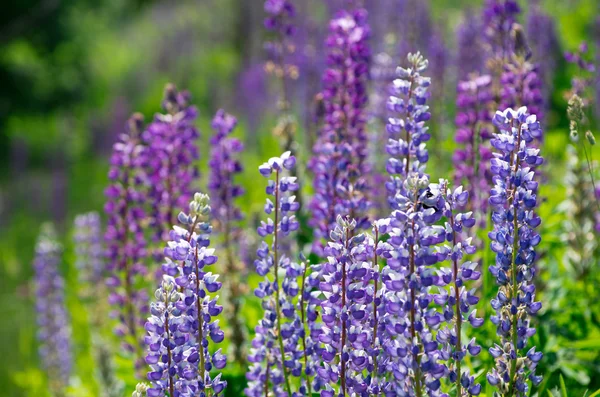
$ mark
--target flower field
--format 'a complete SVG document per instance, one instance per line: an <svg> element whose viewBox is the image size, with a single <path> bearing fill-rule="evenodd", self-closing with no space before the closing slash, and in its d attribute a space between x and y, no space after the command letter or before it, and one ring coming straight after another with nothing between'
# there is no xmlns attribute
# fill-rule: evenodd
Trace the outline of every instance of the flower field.
<svg viewBox="0 0 600 397"><path fill-rule="evenodd" d="M595 1L515 0L214 0L86 2L80 1L8 6L0 34L0 196L0 282L1 336L0 390L10 397L220 397L512 396L591 397L600 396L600 153L596 140L600 123L600 6Z"/></svg>

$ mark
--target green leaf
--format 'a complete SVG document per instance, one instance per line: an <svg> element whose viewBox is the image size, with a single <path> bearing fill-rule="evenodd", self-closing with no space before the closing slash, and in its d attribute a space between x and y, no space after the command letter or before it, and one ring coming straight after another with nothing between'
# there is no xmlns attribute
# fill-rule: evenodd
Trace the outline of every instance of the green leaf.
<svg viewBox="0 0 600 397"><path fill-rule="evenodd" d="M596 397L600 396L600 389L597 390L588 397Z"/></svg>
<svg viewBox="0 0 600 397"><path fill-rule="evenodd" d="M560 383L561 393L561 397L568 397L567 391L563 376L562 377L562 373L560 376Z"/></svg>

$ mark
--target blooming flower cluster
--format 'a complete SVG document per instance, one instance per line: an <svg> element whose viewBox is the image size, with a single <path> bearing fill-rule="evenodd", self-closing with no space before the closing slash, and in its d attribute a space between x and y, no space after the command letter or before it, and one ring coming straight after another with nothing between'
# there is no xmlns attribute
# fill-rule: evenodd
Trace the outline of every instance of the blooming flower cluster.
<svg viewBox="0 0 600 397"><path fill-rule="evenodd" d="M489 161L493 158L489 142L492 136L491 120L492 114L490 107L493 103L491 88L491 77L487 75L478 76L474 75L470 80L459 82L457 89L457 97L456 101L457 111L455 122L457 129L455 136L456 143L460 145L454 152L453 159L455 170L454 180L458 185L464 184L472 194L469 208L479 214L480 222L485 225L487 209L487 197L491 180L491 173L489 167Z"/></svg>
<svg viewBox="0 0 600 397"><path fill-rule="evenodd" d="M323 255L323 243L334 224L338 214L357 219L357 228L362 229L368 225L366 213L370 205L366 196L369 167L367 163L367 140L365 128L367 94L366 85L370 52L367 41L370 35L366 11L362 8L352 12L340 11L330 23L327 41L327 67L323 77L323 100L325 115L324 125L313 149L313 155L309 167L314 174L313 186L315 193L309 207L312 213L310 224L314 229L315 244L314 249L317 254Z"/></svg>
<svg viewBox="0 0 600 397"><path fill-rule="evenodd" d="M51 224L44 224L37 242L34 263L35 303L38 329L39 353L43 367L47 374L49 387L56 396L64 395L69 382L72 366L71 330L65 304L65 281L58 271L61 261L62 249L56 238L56 234Z"/></svg>
<svg viewBox="0 0 600 397"><path fill-rule="evenodd" d="M76 245L76 265L80 272L80 278L82 282L94 287L103 282L104 270L104 250L102 242L101 222L99 214L94 212L78 215L75 219L74 223L75 229L74 241Z"/></svg>
<svg viewBox="0 0 600 397"><path fill-rule="evenodd" d="M543 355L532 348L524 354L528 339L536 332L530 323L530 317L540 311L541 303L535 301L535 286L533 282L536 270L533 265L536 257L535 247L542 241L535 229L542 222L535 212L538 184L535 180L534 168L544 161L539 155L539 150L529 145L541 136L540 125L535 115L530 115L526 107L517 110L509 109L495 114L493 121L499 132L491 142L496 150L491 169L494 175L494 186L491 191L490 204L493 210L492 217L494 228L489 234L492 250L496 255L495 265L489 267L499 286L497 296L491 301L496 313L490 320L496 325L500 343L489 349L491 354L495 358L496 366L487 376L488 382L497 387L501 394L528 396L528 378L536 386L542 379L535 375L536 365Z"/></svg>
<svg viewBox="0 0 600 397"><path fill-rule="evenodd" d="M238 204L245 191L236 179L244 172L242 141L233 137L238 119L220 109L213 118L207 189L213 197L191 191L197 175L196 112L187 95L167 85L163 109L146 128L137 115L114 147L109 176L104 258L98 214L85 214L76 219L76 252L85 283L96 284L105 276L125 350L133 354L138 371L144 347L148 384L138 384L133 397L215 397L225 394L226 355L216 346L229 337L234 359L242 369L248 360L245 394L249 397L344 397L391 396L413 397L478 396L483 388L482 348L472 332L485 322L476 312L480 299L489 297L498 341L488 350L495 364L485 377L498 396L524 397L543 380L535 373L542 356L529 341L536 331L532 319L543 307L536 299L537 247L540 243L537 174L543 160L537 147L543 137L539 114L544 110L544 79L531 59L523 30L516 20L520 10L516 0L486 0L482 22L471 16L460 34L460 50L486 49L466 58L458 82L453 184L442 178L436 184L428 174L431 100L441 100L447 52L442 38L432 24L427 1L386 0L378 15L387 25L375 28L381 35L398 21L402 49L419 44L436 60L431 65L420 52L410 53L393 74L394 58L382 52L371 68L370 28L362 1L327 0L330 9L342 8L330 22L321 94L323 122L309 163L314 193L307 211L300 213L300 181L296 176L296 158L287 150L257 168L266 181L265 219L255 221L260 242L251 261L259 280L254 292L262 308L247 357L245 347L243 258L247 248L242 242L245 217ZM64 395L71 369L71 351L62 279L58 271L60 248L50 234L41 236L36 249L36 299L42 359L55 395ZM590 130L580 139L580 130L587 124L586 107L590 102L580 81L575 81L568 109L572 137L585 153L591 180L582 177L585 165L577 158L570 166L570 199L565 206L571 222L563 225L572 235L565 265L574 267L577 282L588 277L599 249L592 229L600 227L590 198L599 198L585 144L596 143ZM272 60L266 65L282 82L279 125L287 139L284 147L295 146L286 79L297 72L290 63L296 9L292 0L264 0L265 26L275 39L267 44ZM492 217L488 236L494 261L488 268L498 287L479 281L485 265L476 249L483 245L472 237ZM148 268L157 257L156 242L169 241L162 247L160 277L152 302L147 297ZM217 257L210 245L214 226L224 253L224 278L214 272ZM566 58L588 72L593 71L582 49ZM217 294L225 289L229 335L222 330L218 321L224 310ZM387 126L371 138L367 134L369 117ZM120 394L118 382L102 373L108 393ZM407 12L397 20L383 11L393 5ZM107 350L101 352L101 371L112 372ZM389 175L383 184L373 169L383 165ZM376 205L378 189L386 188L383 205ZM432 87L427 70L435 75L440 88ZM369 92L369 78L377 79L374 95ZM542 17L539 29L550 31Z"/></svg>
<svg viewBox="0 0 600 397"><path fill-rule="evenodd" d="M444 241L443 229L429 227L441 218L441 213L434 202L426 204L424 200L430 200L429 179L423 172L428 156L425 142L429 140L428 128L425 123L430 117L426 102L430 80L420 75L429 63L418 53L408 55L409 68L398 68L399 79L394 81L394 93L388 101L388 108L399 114L399 118L390 117L387 127L390 137L386 150L390 156L387 168L391 178L387 185L388 197L392 210L390 218L378 225L390 235L388 241L378 246L377 253L388 262L381 275L382 287L381 295L380 332L382 351L379 357L379 369L381 377L379 388L387 395L414 393L420 397L425 390L432 395L438 393L445 367L439 363L440 353L438 344L433 337L432 328L438 326L442 319L436 311L429 308L432 298L429 286L441 285L431 266L445 258L443 252L435 252L431 246Z"/></svg>
<svg viewBox="0 0 600 397"><path fill-rule="evenodd" d="M404 181L411 172L420 172L429 159L429 155L425 143L431 138L426 123L431 116L426 102L429 96L428 89L431 83L430 78L420 75L427 69L428 61L419 53L408 55L408 62L410 66L406 68L399 67L397 71L398 77L393 83L393 95L389 97L387 105L389 111L394 113L397 117L389 117L387 127L389 138L386 148L389 158L386 168L391 177L390 181L386 185L390 206L395 209L396 194L402 190Z"/></svg>
<svg viewBox="0 0 600 397"><path fill-rule="evenodd" d="M393 375L383 387L385 393L407 394L411 389L419 397L425 392L431 395L438 395L441 384L440 380L446 371L444 365L440 363L441 353L433 332L443 320L443 316L430 306L434 302L430 286L442 286L449 281L449 276L444 280L436 271L434 265L446 259L446 252L434 249L435 245L439 244L445 240L444 228L433 225L443 217L438 204L438 197L432 196L427 175L417 172L410 172L405 180L396 196L395 208L389 221L389 239L379 247L380 255L387 260L387 269L383 269L383 280L386 290L383 295L383 307L387 308L382 312L381 321L387 342L384 346L381 368Z"/></svg>
<svg viewBox="0 0 600 397"><path fill-rule="evenodd" d="M482 31L481 22L477 15L468 9L464 19L457 31L457 59L459 63L458 67L459 75L459 80L463 81L469 79L469 74L474 73L480 74L484 72L485 64L485 59L482 39L480 32Z"/></svg>
<svg viewBox="0 0 600 397"><path fill-rule="evenodd" d="M293 23L293 19L296 13L296 9L292 1L288 0L265 0L264 9L267 15L264 21L265 28L276 35L277 39L273 41L267 42L266 46L272 57L281 62L285 62L283 59L289 50L287 40L293 36L295 32L295 27ZM285 69L278 72L285 74Z"/></svg>
<svg viewBox="0 0 600 397"><path fill-rule="evenodd" d="M237 124L237 119L222 110L218 110L212 121L212 127L215 132L210 141L211 149L209 164L210 170L208 187L212 200L213 217L218 231L222 237L223 248L225 252L225 272L227 276L227 284L229 307L227 313L232 333L231 337L234 348L234 356L237 362L244 363L243 345L245 338L244 330L240 313L242 290L240 279L240 260L236 259L242 249L240 245L241 235L238 222L243 219L240 209L235 205L235 199L244 194L244 189L234 181L235 176L241 174L243 170L242 162L237 158L244 147L239 139L230 137Z"/></svg>
<svg viewBox="0 0 600 397"><path fill-rule="evenodd" d="M109 173L110 186L105 191L107 199L105 210L108 216L105 237L107 248L107 270L109 274L106 282L111 291L109 302L115 307L111 315L119 320L119 324L115 331L118 336L123 337L123 345L126 350L136 354L136 366L141 365L141 334L139 330L144 324L143 319L148 310L147 304L148 296L143 288L138 288L141 279L147 272L143 262L147 255L144 231L146 190L144 185L145 171L144 173L145 151L139 140L143 122L141 115L135 115L129 120L128 130L114 146Z"/></svg>
<svg viewBox="0 0 600 397"><path fill-rule="evenodd" d="M485 40L485 45L489 56L502 59L508 59L514 50L514 43L511 37L511 32L516 21L517 16L521 10L516 0L487 0L483 10L483 36Z"/></svg>
<svg viewBox="0 0 600 397"><path fill-rule="evenodd" d="M151 310L152 315L144 325L148 335L144 338L149 350L145 360L151 369L147 377L153 384L147 391L149 397L165 396L166 391L171 396L193 396L211 394L217 396L225 389L227 383L221 379L221 373L211 378L211 371L224 369L227 360L219 348L212 355L209 349L210 342L218 344L224 340L224 334L219 325L219 320L213 319L222 312L222 307L217 302L218 296L212 297L221 287L218 276L207 270L207 266L214 264L217 260L213 249L208 248L211 228L208 218L211 212L208 195L196 193L189 205L189 215L181 212L177 218L184 227L174 226L171 232L171 239L165 249L166 262L163 266L163 281L155 296L156 301L152 303Z"/></svg>
<svg viewBox="0 0 600 397"><path fill-rule="evenodd" d="M373 340L373 304L376 292L371 282L378 277L378 271L373 266L374 241L364 234L353 235L357 222L338 216L336 227L331 233L331 240L325 249L328 261L322 265L320 276L321 308L323 327L317 341L323 346L319 349L323 364L316 370L324 385L320 396L329 397L344 395L367 395L371 385L371 375L375 367Z"/></svg>
<svg viewBox="0 0 600 397"><path fill-rule="evenodd" d="M299 225L294 214L300 208L295 199L295 193L298 189L297 177L284 176L284 172L293 170L297 159L289 152L285 152L279 157L274 157L259 167L261 175L274 178L269 180L266 190L267 195L272 197L267 199L264 210L269 217L258 229L258 233L262 238L272 236L271 245L264 240L258 248L255 263L257 274L264 277L255 291L255 295L262 300L263 317L255 328L256 332L248 359L252 363L246 375L249 382L245 392L249 396L256 397L264 395L266 390L272 391L277 395L292 395L292 383L289 376L299 377L303 374L301 361L303 354L300 348L300 341L303 337L304 327L301 321L296 300L300 290L297 280L303 272L301 265L292 261L285 251L282 239L298 229ZM303 385L299 393L306 394L305 385Z"/></svg>
<svg viewBox="0 0 600 397"><path fill-rule="evenodd" d="M210 170L208 186L212 201L213 216L220 226L221 230L242 219L242 215L239 209L235 205L234 200L245 192L243 188L234 182L233 178L244 170L240 161L236 158L243 149L243 144L239 139L230 137L237 124L236 118L222 110L218 110L212 121L212 127L215 133L211 139L211 150L209 164Z"/></svg>
<svg viewBox="0 0 600 397"><path fill-rule="evenodd" d="M198 112L195 107L189 105L189 94L185 92L178 92L174 85L167 84L162 105L167 114L157 114L141 136L142 140L146 147L146 183L150 186L147 199L151 206L150 219L150 226L154 229L157 241L164 241L168 236L168 231L176 222L175 218L181 208L185 208L192 195L192 183L198 175L198 171L194 164L199 155L194 141L200 136L194 124Z"/></svg>
<svg viewBox="0 0 600 397"><path fill-rule="evenodd" d="M482 349L476 342L474 337L466 343L462 338L463 326L469 323L474 327L478 327L483 324L483 319L476 317L476 311L471 309L479 300L475 288L467 289L467 282L472 281L477 281L481 274L476 263L465 258L475 253L475 248L471 237L467 237L466 230L475 225L475 219L472 212L461 212L467 205L469 193L460 186L452 191L447 181L441 180L439 184L430 184L432 197L439 197L438 204L443 208L442 212L445 219L445 241L444 248L452 265L452 280L449 284L449 290L441 289L439 294L434 297L435 304L443 305L443 316L447 326L438 331L436 338L442 345L442 357L447 361L448 375L449 382L456 384L456 396L479 395L482 385L475 383L474 376L461 365L466 355L477 356Z"/></svg>
<svg viewBox="0 0 600 397"><path fill-rule="evenodd" d="M541 116L545 105L542 90L542 81L539 76L537 66L528 61L528 57L523 57L515 56L512 63L507 64L500 80L502 87L501 107L511 107L526 106L532 113ZM540 135L539 139L543 138Z"/></svg>

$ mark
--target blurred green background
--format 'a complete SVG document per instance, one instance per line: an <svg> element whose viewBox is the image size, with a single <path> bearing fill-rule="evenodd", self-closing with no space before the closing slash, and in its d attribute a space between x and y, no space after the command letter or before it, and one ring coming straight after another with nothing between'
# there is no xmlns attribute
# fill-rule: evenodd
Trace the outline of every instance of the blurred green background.
<svg viewBox="0 0 600 397"><path fill-rule="evenodd" d="M270 133L276 118L271 104L263 111L257 121L247 105L256 98L240 89L240 76L253 65L260 67L263 57L262 0L189 0L167 1L135 0L25 0L4 2L0 16L0 342L0 396L46 396L45 378L38 365L35 320L31 285L33 248L40 224L48 220L54 220L65 237L66 259L63 270L69 284L68 305L73 320L76 360L72 394L76 396L97 396L86 309L77 297L78 282L72 262L71 225L75 214L92 210L102 211L109 150L132 112L141 111L148 121L159 108L165 83L170 82L191 92L193 101L200 109L199 125L205 138L210 134L209 120L217 109L223 107L240 118L239 134L244 138L248 148L245 154L246 176L242 184L252 186L256 166L264 157L276 154L278 145ZM556 71L552 110L548 117L550 130L543 151L548 160L549 174L555 182L544 187L541 193L550 198L540 210L544 220L544 240L549 248L543 277L549 279L560 270L561 238L553 231L561 221L555 210L566 193L561 183L568 138L563 92L569 88L571 69L562 62ZM594 330L565 353L550 326L548 335L541 332L550 355L547 371L563 374L573 395L582 395L585 389L600 388L599 336L597 323ZM573 49L583 40L592 40L592 23L597 11L597 0L564 1L548 0L542 2L542 8L556 19L562 49ZM481 6L479 1L436 0L431 2L433 19L449 40L454 41L454 31L466 8ZM253 211L262 208L262 189L249 189L251 197L243 202L244 210ZM305 0L304 7L317 14L324 14L318 0ZM269 85L257 81L257 96L268 96ZM201 141L201 168L205 168L208 146ZM454 150L450 136L442 145L447 154ZM434 179L449 175L438 174L439 167L431 167ZM445 97L454 98L454 87L449 85ZM554 376L550 382L555 385L560 377Z"/></svg>

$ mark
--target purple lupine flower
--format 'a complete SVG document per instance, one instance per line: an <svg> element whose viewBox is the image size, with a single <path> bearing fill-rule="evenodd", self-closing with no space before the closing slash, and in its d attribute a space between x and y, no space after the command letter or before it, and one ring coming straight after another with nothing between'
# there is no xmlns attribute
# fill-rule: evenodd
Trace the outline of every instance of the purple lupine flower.
<svg viewBox="0 0 600 397"><path fill-rule="evenodd" d="M493 99L491 91L491 77L487 75L479 76L473 74L470 80L458 82L457 91L457 97L456 101L457 111L455 122L457 129L455 136L455 141L458 145L453 156L453 161L455 169L454 180L457 185L465 184L472 195L469 205L469 209L477 213L481 223L484 227L487 213L487 199L492 176L489 167L489 163L492 157L489 141L492 137L492 128L491 124L492 112L490 108L493 103Z"/></svg>
<svg viewBox="0 0 600 397"><path fill-rule="evenodd" d="M537 0L530 9L528 14L527 25L528 40L532 48L533 60L538 66L538 74L542 84L543 107L546 112L550 105L550 96L553 90L553 86L554 72L557 65L559 50L559 45L554 18L550 16L542 11L540 4Z"/></svg>
<svg viewBox="0 0 600 397"><path fill-rule="evenodd" d="M234 177L242 173L243 167L238 157L244 147L240 140L229 136L237 125L237 119L219 109L212 121L212 128L216 131L211 140L211 150L209 164L210 170L208 187L212 200L212 210L216 228L222 237L223 248L226 252L225 259L225 270L227 283L229 303L228 318L230 327L232 331L231 340L233 347L233 355L238 363L244 365L244 356L243 347L245 338L244 329L240 314L242 290L240 275L240 261L236 259L241 249L240 242L242 237L238 222L244 218L239 208L235 204L235 199L244 194L243 188L234 182Z"/></svg>
<svg viewBox="0 0 600 397"><path fill-rule="evenodd" d="M309 167L314 174L313 186L315 194L309 206L313 216L309 222L314 229L315 244L314 249L318 255L323 255L323 243L334 224L337 215L349 216L357 220L357 229L364 229L368 224L366 213L370 205L367 196L367 177L370 171L367 161L367 141L365 126L367 94L366 85L370 52L367 42L370 32L369 27L366 22L367 14L363 8L352 12L340 11L329 25L330 32L326 42L328 49L327 60L328 68L323 75L323 99L325 111L325 122L313 151L313 157L310 162Z"/></svg>
<svg viewBox="0 0 600 397"><path fill-rule="evenodd" d="M528 396L528 378L535 386L541 382L541 376L535 376L536 365L543 355L533 347L525 353L528 339L535 333L535 328L531 327L530 318L540 310L541 303L535 301L535 247L540 243L541 237L535 230L542 220L535 212L538 184L535 180L535 170L543 161L538 150L530 144L541 136L540 124L535 115L530 115L526 107L515 110L508 108L503 112L497 111L493 121L499 132L492 141L492 145L496 150L491 169L494 175L494 186L491 191L490 204L493 210L492 217L494 228L489 234L492 250L496 255L495 265L489 268L499 287L498 293L491 303L497 314L490 318L496 326L500 342L489 350L496 362L496 366L487 375L488 383L497 387L501 394Z"/></svg>
<svg viewBox="0 0 600 397"><path fill-rule="evenodd" d="M182 312L177 305L182 299L173 278L165 275L160 287L155 293L156 301L151 303L151 316L144 326L148 334L145 339L149 350L146 359L150 369L147 375L152 384L146 391L147 395L152 397L181 395L181 391L187 387L187 380L179 375L188 363L184 355L191 347L189 336L179 331L183 324Z"/></svg>
<svg viewBox="0 0 600 397"><path fill-rule="evenodd" d="M57 241L54 229L51 224L44 224L37 242L34 263L35 304L38 329L39 353L42 365L46 373L50 390L57 396L65 394L68 385L72 367L71 332L65 301L65 281L58 271L61 260L62 248Z"/></svg>
<svg viewBox="0 0 600 397"><path fill-rule="evenodd" d="M234 98L235 102L236 108L242 110L247 121L248 136L258 136L260 124L267 104L271 102L268 89L267 79L263 63L247 63L242 67L237 78L236 84L238 95ZM250 141L249 145L254 144Z"/></svg>
<svg viewBox="0 0 600 397"><path fill-rule="evenodd" d="M434 28L431 16L430 5L428 1L414 0L397 0L397 12L399 15L397 24L396 35L399 41L399 47L397 53L403 54L429 48L429 41L434 32Z"/></svg>
<svg viewBox="0 0 600 397"><path fill-rule="evenodd" d="M413 392L417 395L438 395L441 384L440 380L448 370L440 361L443 357L439 344L432 331L438 328L445 318L431 306L433 301L432 286L443 286L450 281L449 274L438 274L434 265L446 259L446 251L434 248L445 240L445 228L434 224L442 218L440 204L443 199L429 188L429 176L412 170L403 181L396 198L395 209L388 221L389 239L378 246L378 254L387 260L387 265L382 272L382 284L386 287L382 292L382 300L380 322L381 336L385 341L380 357L380 369L392 375L382 384L382 389L386 395L392 393L403 395Z"/></svg>
<svg viewBox="0 0 600 397"><path fill-rule="evenodd" d="M374 306L375 292L371 281L378 277L378 270L373 268L371 260L374 254L374 240L364 234L354 235L355 221L338 216L335 229L331 233L331 240L325 249L327 260L322 266L320 275L321 307L323 326L319 336L320 352L322 363L316 372L324 384L320 396L327 397L354 395L367 395L376 358L372 353Z"/></svg>
<svg viewBox="0 0 600 397"><path fill-rule="evenodd" d="M252 364L247 372L248 386L245 391L246 395L254 397L262 396L265 390L269 390L278 395L292 395L290 376L298 377L302 375L302 361L303 353L299 347L304 331L304 326L301 322L296 303L296 298L300 291L297 280L303 273L302 266L292 261L284 251L282 239L298 229L299 225L294 214L299 209L299 205L295 200L295 192L299 189L296 177L282 175L287 171L291 172L295 166L296 160L288 151L278 157L274 157L259 167L260 174L267 178L274 177L268 181L266 193L274 199L267 198L264 210L269 217L266 222L262 222L257 231L262 238L272 235L272 243L262 242L258 249L255 263L257 274L264 277L255 291L255 295L262 299L263 317L255 328L256 332L248 359ZM303 394L307 391L301 387L300 393Z"/></svg>
<svg viewBox="0 0 600 397"><path fill-rule="evenodd" d="M307 395L312 396L313 387L315 392L319 392L323 386L322 380L316 375L321 359L319 347L319 336L321 332L322 325L318 320L318 310L321 304L319 285L322 264L309 264L303 254L301 254L302 267L301 290L301 295L298 303L300 314L301 324L307 324L308 333L303 328L302 337L302 347L303 351L305 380L303 378L303 385L306 387Z"/></svg>
<svg viewBox="0 0 600 397"><path fill-rule="evenodd" d="M488 53L488 57L495 57L501 59L508 59L514 51L514 43L511 37L511 33L517 17L521 10L516 0L487 0L483 10L483 36L486 49Z"/></svg>
<svg viewBox="0 0 600 397"><path fill-rule="evenodd" d="M102 242L102 237L101 222L99 214L94 212L78 215L75 219L74 223L75 231L74 237L76 258L76 266L80 273L80 280L84 283L96 289L98 285L102 282L104 274L104 250Z"/></svg>
<svg viewBox="0 0 600 397"><path fill-rule="evenodd" d="M388 119L387 128L389 138L386 150L389 156L386 168L391 177L386 186L388 193L388 201L391 207L395 209L396 195L401 189L403 182L411 172L420 172L428 160L428 152L424 144L431 138L425 123L431 116L426 102L429 96L428 89L431 83L430 78L420 75L428 67L428 61L418 53L408 55L408 63L411 65L407 68L397 67L398 79L394 80L392 90L393 94L389 98L387 105L389 111L397 115Z"/></svg>
<svg viewBox="0 0 600 397"><path fill-rule="evenodd" d="M274 40L266 43L265 46L269 53L275 62L284 62L279 65L284 67L283 71L285 74L285 60L283 59L290 50L288 41L295 33L295 27L293 23L293 19L296 13L295 7L292 1L288 0L265 0L264 5L264 11L268 14L264 21L264 25L266 30L273 33L276 36Z"/></svg>
<svg viewBox="0 0 600 397"><path fill-rule="evenodd" d="M387 149L391 157L388 163L388 171L392 177L388 185L389 199L393 212L387 220L378 223L381 233L389 232L389 239L377 246L377 254L388 261L381 274L382 289L380 296L382 300L380 318L380 336L384 341L379 358L380 373L392 374L380 380L381 390L386 394L438 394L441 384L440 378L446 373L446 367L438 361L442 358L438 342L434 339L432 331L438 328L444 317L430 306L433 299L431 286L444 286L450 279L447 274L438 275L433 265L445 259L445 251L433 248L445 240L445 228L433 225L441 219L440 195L433 195L429 185L429 177L423 172L428 158L425 143L429 138L425 122L430 118L426 102L430 80L419 74L427 68L427 61L418 53L409 55L409 69L398 68L399 79L394 82L396 96L389 97L388 108L400 114L402 118L390 118L387 127L391 136Z"/></svg>
<svg viewBox="0 0 600 397"><path fill-rule="evenodd" d="M464 21L460 24L457 30L457 41L458 51L456 59L458 72L458 77L460 81L468 80L470 73L483 73L485 69L485 59L482 39L480 32L482 31L481 22L477 15L468 9L464 17Z"/></svg>
<svg viewBox="0 0 600 397"><path fill-rule="evenodd" d="M230 137L237 124L237 119L221 109L215 115L212 121L212 128L216 131L210 141L211 149L209 164L210 170L208 186L212 201L213 217L217 222L221 231L243 218L239 208L235 206L234 200L245 192L243 188L233 180L235 176L242 173L243 166L237 157L243 149L243 144L239 139Z"/></svg>
<svg viewBox="0 0 600 397"><path fill-rule="evenodd" d="M434 80L436 81L436 85L433 88L432 94L436 101L443 103L445 92L446 72L449 55L442 33L438 31L434 31L429 41L427 49L427 56L429 63L429 72ZM443 110L443 106L439 107Z"/></svg>
<svg viewBox="0 0 600 397"><path fill-rule="evenodd" d="M502 87L501 96L501 105L503 108L524 106L531 110L532 114L540 115L540 120L544 109L544 97L542 91L542 81L539 76L537 65L529 62L527 57L518 56L513 56L513 62L505 65L505 69L500 79L500 83ZM543 139L540 135L539 139ZM521 35L521 32L516 35Z"/></svg>
<svg viewBox="0 0 600 397"><path fill-rule="evenodd" d="M152 367L147 377L153 382L153 387L147 391L149 396L163 396L168 388L170 396L175 395L192 397L210 392L216 396L224 390L227 383L221 380L221 373L211 378L211 370L222 370L226 364L226 358L219 349L211 354L208 347L212 343L217 344L223 341L225 335L219 326L219 320L214 320L222 311L222 306L218 305L218 296L211 296L221 288L218 276L207 270L207 266L214 264L217 260L213 249L209 248L211 228L209 218L211 211L208 195L197 193L189 204L189 215L182 212L178 215L178 220L183 227L174 226L167 246L164 250L166 262L163 266L163 285L155 297L158 301L153 308L153 316L146 325L146 329L149 333L145 340L150 349L145 361Z"/></svg>
<svg viewBox="0 0 600 397"><path fill-rule="evenodd" d="M142 336L140 330L144 323L143 319L148 311L146 290L135 287L147 272L144 262L147 256L143 224L147 218L143 205L146 201L146 191L143 183L144 179L145 149L140 143L139 135L142 131L143 117L137 113L129 121L127 133L120 136L119 142L114 145L109 174L110 186L104 191L107 198L105 208L108 218L105 235L107 250L107 270L109 274L106 282L111 291L108 302L115 307L111 315L120 321L114 333L123 338L124 349L135 354L137 368L142 364L141 360Z"/></svg>
<svg viewBox="0 0 600 397"><path fill-rule="evenodd" d="M468 192L463 190L461 186L451 191L448 181L441 180L439 184L430 184L432 196L442 196L445 234L446 243L443 247L452 265L452 279L449 290L441 288L439 293L434 298L435 303L443 306L443 316L447 326L438 331L436 338L442 345L442 356L447 361L448 375L448 380L456 386L456 396L462 396L479 395L482 386L474 381L474 376L470 374L469 369L462 365L464 359L467 355L475 356L482 350L473 337L468 341L461 340L463 327L468 323L473 327L480 327L484 320L476 317L476 310L471 309L479 300L475 288L467 289L467 282L476 281L480 278L477 262L463 259L467 255L475 254L476 248L472 243L472 237L467 237L466 229L475 226L475 219L472 212L460 212L467 206Z"/></svg>
<svg viewBox="0 0 600 397"><path fill-rule="evenodd" d="M195 179L198 175L198 171L194 163L198 158L198 149L195 142L199 135L198 131L194 125L198 112L195 107L189 105L189 92L178 92L174 85L168 84L165 89L164 98L162 104L165 114L157 114L140 137L146 146L146 182L150 188L148 198L151 209L150 226L155 230L155 240L164 241L168 236L169 231L176 222L176 217L180 210L186 207L192 196L192 186Z"/></svg>

